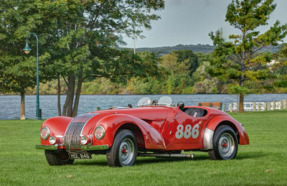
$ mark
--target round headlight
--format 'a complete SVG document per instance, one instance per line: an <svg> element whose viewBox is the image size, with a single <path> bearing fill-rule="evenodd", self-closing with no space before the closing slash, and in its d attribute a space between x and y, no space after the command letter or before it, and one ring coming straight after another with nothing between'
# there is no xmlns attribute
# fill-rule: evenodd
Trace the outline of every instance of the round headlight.
<svg viewBox="0 0 287 186"><path fill-rule="evenodd" d="M50 133L50 131L48 127L43 127L40 132L40 135L43 140L45 140L49 137Z"/></svg>
<svg viewBox="0 0 287 186"><path fill-rule="evenodd" d="M54 136L50 136L49 141L49 143L53 145L54 144L56 143L56 138Z"/></svg>
<svg viewBox="0 0 287 186"><path fill-rule="evenodd" d="M97 126L94 132L94 134L97 140L98 139L99 140L104 138L105 134L105 130L102 126L98 126L98 128Z"/></svg>
<svg viewBox="0 0 287 186"><path fill-rule="evenodd" d="M82 136L81 139L81 144L84 145L88 144L89 140L88 141L89 138L85 136Z"/></svg>

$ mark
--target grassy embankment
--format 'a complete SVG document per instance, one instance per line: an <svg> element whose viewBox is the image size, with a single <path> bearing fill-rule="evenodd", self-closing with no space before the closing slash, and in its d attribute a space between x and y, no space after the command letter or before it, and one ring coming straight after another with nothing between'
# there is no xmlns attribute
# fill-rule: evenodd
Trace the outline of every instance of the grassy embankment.
<svg viewBox="0 0 287 186"><path fill-rule="evenodd" d="M286 185L287 183L287 149L286 145L287 137L287 111L271 112L245 113L244 114L232 113L233 117L243 123L249 135L251 144L248 146L239 146L239 151L236 159L228 161L217 161L209 160L207 153L199 152L194 152L195 156L195 160L190 160L158 159L150 157L139 157L135 166L131 167L117 168L111 168L107 166L106 159L103 155L93 156L93 160L76 160L74 165L64 166L49 166L45 159L43 151L35 149L35 145L39 143L39 129L42 122L33 120L20 121L18 120L0 120L0 185Z"/></svg>

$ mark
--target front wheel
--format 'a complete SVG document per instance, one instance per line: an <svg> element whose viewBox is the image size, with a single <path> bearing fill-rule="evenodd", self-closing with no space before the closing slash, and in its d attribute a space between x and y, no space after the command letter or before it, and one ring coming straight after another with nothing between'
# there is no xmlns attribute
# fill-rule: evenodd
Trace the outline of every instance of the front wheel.
<svg viewBox="0 0 287 186"><path fill-rule="evenodd" d="M64 150L55 151L53 150L45 150L45 153L46 159L50 166L51 165L62 165L73 164L74 160L75 159L70 159L69 154Z"/></svg>
<svg viewBox="0 0 287 186"><path fill-rule="evenodd" d="M213 149L208 151L210 158L216 160L227 160L235 158L238 148L238 140L236 135L234 131L231 127L224 125L223 125L216 129L215 134L213 140Z"/></svg>
<svg viewBox="0 0 287 186"><path fill-rule="evenodd" d="M132 166L135 162L137 154L137 146L136 139L134 135L131 131L127 130L121 130L116 136L114 140L113 145L107 152L106 157L107 155L107 161L109 166Z"/></svg>

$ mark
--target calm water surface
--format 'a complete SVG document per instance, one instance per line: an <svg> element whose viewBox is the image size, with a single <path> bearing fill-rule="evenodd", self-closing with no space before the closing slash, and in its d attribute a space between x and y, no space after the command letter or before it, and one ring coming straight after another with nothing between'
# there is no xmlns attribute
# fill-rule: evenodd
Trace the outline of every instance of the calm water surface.
<svg viewBox="0 0 287 186"><path fill-rule="evenodd" d="M149 97L153 100L158 99L163 95L81 95L79 107L78 114L80 114L96 110L98 106L102 109L106 109L114 106L127 106L129 103L135 106L140 98L145 97ZM235 95L226 95L222 94L220 95L216 94L200 95L169 95L173 100L174 105L180 101L185 102L185 105L197 105L198 102L222 102L227 105L232 102L237 102L239 96ZM0 96L0 119L19 119L20 115L20 95L15 95L9 96L3 95L5 96ZM40 107L42 110L42 118L47 118L55 116L58 114L57 107L57 95L40 95ZM246 96L245 99L246 102L260 102L279 101L287 99L287 94L264 94L256 95L252 94ZM26 107L25 105L26 113L26 118L36 119L36 95L30 95L25 97ZM65 96L61 96L62 105L64 104Z"/></svg>

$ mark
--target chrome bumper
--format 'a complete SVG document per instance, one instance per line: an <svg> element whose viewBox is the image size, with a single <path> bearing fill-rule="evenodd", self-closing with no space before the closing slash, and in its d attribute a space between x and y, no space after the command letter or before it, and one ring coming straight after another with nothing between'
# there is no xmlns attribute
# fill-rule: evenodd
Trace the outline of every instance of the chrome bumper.
<svg viewBox="0 0 287 186"><path fill-rule="evenodd" d="M98 145L94 146L90 145L85 145L83 146L82 144L81 149L82 150L86 151L95 150L106 150L110 147L107 145ZM52 150L58 150L58 146L52 145L36 145L36 149Z"/></svg>

